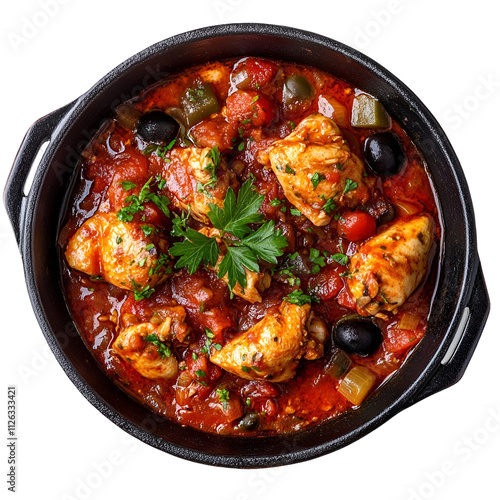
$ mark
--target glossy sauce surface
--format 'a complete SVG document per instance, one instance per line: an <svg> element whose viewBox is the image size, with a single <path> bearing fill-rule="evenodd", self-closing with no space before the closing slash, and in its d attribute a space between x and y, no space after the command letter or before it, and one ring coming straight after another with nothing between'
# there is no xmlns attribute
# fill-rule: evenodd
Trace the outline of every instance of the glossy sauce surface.
<svg viewBox="0 0 500 500"><path fill-rule="evenodd" d="M271 269L270 263L261 265L272 273L272 286L262 293L262 302L253 304L237 296L231 297L227 285L212 271L201 267L191 276L186 269L178 269L147 298L136 301L132 292L71 269L62 257L65 292L70 310L82 336L104 370L126 392L165 417L207 432L246 435L291 432L335 417L354 406L338 390L340 381L327 368L338 349L327 339L324 356L314 361L301 360L296 376L287 382L251 381L240 378L211 363L202 352L207 343L223 345L240 332L246 331L260 321L271 308L277 308L285 296L297 288L288 275ZM258 193L265 196L260 211L267 220L273 220L289 241L279 264L284 267L288 256L298 251L294 271L302 290L311 292L318 300L311 307L331 331L337 320L355 311L355 303L347 285L346 268L330 257L340 252L352 256L363 241L353 242L339 236L337 219L324 226L316 226L303 216L295 216L273 171L257 162L257 154L278 139L284 138L307 116L319 112L335 120L353 152L363 160L363 141L377 130L355 128L349 123L354 97L362 91L316 69L273 60L277 72L268 82L262 70L262 84L255 90L274 104L274 117L269 125L242 128L229 122L222 112L209 116L184 132L199 147L219 147L239 182L252 179ZM62 249L82 223L97 212L116 212L125 205L126 192L115 187L127 180L141 187L152 177L161 175L166 167L164 157L142 154L148 143L135 132L134 124L138 116L150 110L179 108L186 89L198 82L210 82L222 107L228 97L237 91L234 75L244 62L231 60L195 67L161 82L118 108L117 113L91 142L83 154L80 174L60 239ZM372 208L378 198L388 201L396 209L392 222L420 213L429 214L436 227L425 280L396 313L389 313L387 319L375 318L384 338L381 345L371 356L348 355L352 364L366 367L377 377L372 391L401 366L409 352L425 334L438 265L436 254L440 231L436 203L423 159L398 123L392 120L390 128L401 141L407 160L401 173L383 179L369 172ZM140 321L149 321L161 307L183 305L191 332L188 343L173 345L173 352L183 367L174 379L147 379L115 353L112 346L125 314L132 314ZM283 102L283 80L297 73L306 77L313 87L314 97L290 105ZM173 242L171 221L153 203L146 203L140 220L158 226ZM181 391L183 372L206 372L207 386L200 385L194 395ZM171 191L190 193L182 172L172 173L163 192L171 198ZM259 423L255 430L242 428L241 421L250 410L258 415ZM324 265L313 271L309 256L312 247L325 256ZM229 390L229 401L221 401L219 388ZM192 227L198 229L202 224L191 220ZM190 145L181 136L177 144ZM214 334L207 339L207 329ZM334 109L331 102L341 104ZM170 206L171 212L181 212Z"/></svg>

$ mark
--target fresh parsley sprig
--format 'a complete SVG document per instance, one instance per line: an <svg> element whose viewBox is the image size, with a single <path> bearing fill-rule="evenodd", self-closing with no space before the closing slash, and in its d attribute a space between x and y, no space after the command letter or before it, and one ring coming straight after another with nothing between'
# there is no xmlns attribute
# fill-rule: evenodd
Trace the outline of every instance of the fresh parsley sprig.
<svg viewBox="0 0 500 500"><path fill-rule="evenodd" d="M184 235L184 241L175 243L170 250L170 254L175 257L180 257L176 264L176 268L187 267L189 273L193 274L201 263L215 268L221 252L217 239L225 245L225 254L218 267L217 272L219 279L227 275L230 291L239 283L243 289L247 286L245 269L259 273L258 259L277 265L277 257L283 254L283 248L287 246L287 240L280 230L276 231L274 221L263 222L264 216L257 212L263 203L264 197L253 190L252 180L248 180L242 185L237 198L232 188L229 188L225 198L223 208L211 203L209 204L210 210L207 214L214 228L219 230L219 236L208 237L188 227L184 229L180 223L176 224L176 235ZM255 223L263 224L255 232L249 225Z"/></svg>
<svg viewBox="0 0 500 500"><path fill-rule="evenodd" d="M170 216L170 212L168 208L170 201L168 197L151 191L151 184L153 180L152 176L142 187L138 195L131 195L125 198L125 202L130 204L117 211L117 220L125 222L130 222L133 220L134 214L144 210L144 203L150 201L157 205L164 214L168 217ZM123 190L130 190L136 187L134 183L127 181L122 182ZM161 179L158 183L158 187L162 186Z"/></svg>

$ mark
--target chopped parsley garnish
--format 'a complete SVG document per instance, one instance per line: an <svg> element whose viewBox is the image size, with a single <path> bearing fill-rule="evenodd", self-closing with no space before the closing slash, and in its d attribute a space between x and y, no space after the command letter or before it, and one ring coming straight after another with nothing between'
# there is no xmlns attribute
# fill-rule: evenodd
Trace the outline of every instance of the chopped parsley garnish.
<svg viewBox="0 0 500 500"><path fill-rule="evenodd" d="M281 200L277 199L279 198L274 198L274 199L270 201L270 205L274 207L279 206L281 204Z"/></svg>
<svg viewBox="0 0 500 500"><path fill-rule="evenodd" d="M299 210L295 208L291 208L290 211L291 214L295 216L301 216L302 214Z"/></svg>
<svg viewBox="0 0 500 500"><path fill-rule="evenodd" d="M293 274L290 268L286 268L279 271L279 274L283 276L289 276L285 279L287 279L289 285L294 286L298 286L301 284L301 280Z"/></svg>
<svg viewBox="0 0 500 500"><path fill-rule="evenodd" d="M220 165L221 161L220 150L219 152L218 146L213 146L207 155L205 156L211 160L204 169L210 172L210 181L204 184L198 183L202 185L204 189L200 189L197 185L197 191L207 193L205 188L212 188L216 185L217 181L217 177L216 172ZM213 197L210 194L209 197Z"/></svg>
<svg viewBox="0 0 500 500"><path fill-rule="evenodd" d="M215 347L216 350L220 351L222 348L221 344L213 344L212 346L212 340L215 336L215 335L210 328L205 328L205 333L207 337L206 342L205 340L205 345L201 350L202 353L209 353L211 346Z"/></svg>
<svg viewBox="0 0 500 500"><path fill-rule="evenodd" d="M296 128L296 126L295 122L291 121L288 122L290 126L292 131Z"/></svg>
<svg viewBox="0 0 500 500"><path fill-rule="evenodd" d="M315 296L307 295L301 289L297 289L287 295L283 300L296 305L301 306L307 303L311 304L312 302L316 302L319 300Z"/></svg>
<svg viewBox="0 0 500 500"><path fill-rule="evenodd" d="M142 225L141 228L145 236L146 237L150 236L153 233L154 229L152 226L144 225Z"/></svg>
<svg viewBox="0 0 500 500"><path fill-rule="evenodd" d="M116 240L116 244L121 244L122 242L123 241L121 236L117 236Z"/></svg>
<svg viewBox="0 0 500 500"><path fill-rule="evenodd" d="M260 97L261 96L257 95L256 96L255 95L251 101L252 104L256 102Z"/></svg>
<svg viewBox="0 0 500 500"><path fill-rule="evenodd" d="M248 366L244 365L242 365L241 368L242 371L246 373L249 373L250 372L250 368Z"/></svg>
<svg viewBox="0 0 500 500"><path fill-rule="evenodd" d="M157 349L158 354L160 354L162 359L170 357L171 353L171 349L160 341L156 334L151 334L143 338L158 348Z"/></svg>
<svg viewBox="0 0 500 500"><path fill-rule="evenodd" d="M144 210L143 204L150 201L157 205L168 218L170 214L168 207L169 201L168 197L152 192L150 187L153 177L151 177L144 185L141 189L138 196L134 195L131 195L125 198L125 202L130 203L128 206L121 208L117 214L118 221L131 222L133 219L134 214Z"/></svg>
<svg viewBox="0 0 500 500"><path fill-rule="evenodd" d="M173 139L169 144L165 146L161 146L156 144L150 144L142 150L142 155L148 156L155 152L161 158L169 162L170 160L167 158L165 158L166 153L172 149L175 145L176 139Z"/></svg>
<svg viewBox="0 0 500 500"><path fill-rule="evenodd" d="M312 248L311 247L309 257L311 261L313 264L311 271L312 274L318 274L320 270L320 268L325 266L326 265L324 256L321 256L319 250Z"/></svg>
<svg viewBox="0 0 500 500"><path fill-rule="evenodd" d="M227 389L223 388L219 388L215 390L217 391L216 392L219 397L220 402L224 404L223 405L224 411L227 407L227 402L229 401L230 395L229 391Z"/></svg>
<svg viewBox="0 0 500 500"><path fill-rule="evenodd" d="M136 184L130 181L122 181L120 184L122 185L122 189L127 191L132 189L136 187Z"/></svg>
<svg viewBox="0 0 500 500"><path fill-rule="evenodd" d="M348 270L340 274L338 276L345 277L348 279L352 279L352 277L355 273L359 272L359 269L357 269L353 271Z"/></svg>
<svg viewBox="0 0 500 500"><path fill-rule="evenodd" d="M350 180L352 179L347 178L343 192L343 194L345 194L357 188L358 185L357 182Z"/></svg>
<svg viewBox="0 0 500 500"><path fill-rule="evenodd" d="M329 198L323 206L322 209L326 214L328 214L335 210L336 206L334 202L333 198Z"/></svg>
<svg viewBox="0 0 500 500"><path fill-rule="evenodd" d="M174 213L174 217L172 220L172 227L171 234L174 236L182 237L187 227L187 222L189 218L190 214L190 206L189 204L187 212L182 211L181 215Z"/></svg>
<svg viewBox="0 0 500 500"><path fill-rule="evenodd" d="M311 181L314 190L316 189L320 182L321 182L327 179L325 177L324 175L317 172L316 171L313 175L312 174Z"/></svg>
<svg viewBox="0 0 500 500"><path fill-rule="evenodd" d="M347 266L349 261L349 260L348 256L342 253L337 253L333 255L332 254L331 258L338 263L344 266Z"/></svg>
<svg viewBox="0 0 500 500"><path fill-rule="evenodd" d="M145 285L147 286L143 287L137 283L133 280L132 279L132 284L134 291L134 297L136 301L137 301L141 300L145 298L149 298L155 291L156 290L149 285Z"/></svg>
<svg viewBox="0 0 500 500"><path fill-rule="evenodd" d="M206 377L206 373L205 371L200 369L201 370L196 370L195 372L196 376L201 378Z"/></svg>
<svg viewBox="0 0 500 500"><path fill-rule="evenodd" d="M219 237L225 247L225 254L218 267L217 273L220 279L227 274L230 291L238 282L244 289L247 285L245 269L259 273L258 258L273 264L277 264L277 257L283 254L282 248L287 247L287 240L280 230L276 232L274 220L263 223L264 216L258 212L264 198L252 189L252 182L248 179L242 186L237 197L231 187L225 197L223 209L210 202L208 216L214 228L220 231ZM208 237L190 228L181 231L185 241L175 243L170 250L170 254L175 257L180 257L176 264L176 268L187 267L189 273L193 274L202 262L207 266L215 267L221 252L216 237ZM253 230L248 224L257 223L263 224L257 230Z"/></svg>
<svg viewBox="0 0 500 500"><path fill-rule="evenodd" d="M290 166L289 164L286 164L285 169L285 173L293 175L297 174L296 173Z"/></svg>

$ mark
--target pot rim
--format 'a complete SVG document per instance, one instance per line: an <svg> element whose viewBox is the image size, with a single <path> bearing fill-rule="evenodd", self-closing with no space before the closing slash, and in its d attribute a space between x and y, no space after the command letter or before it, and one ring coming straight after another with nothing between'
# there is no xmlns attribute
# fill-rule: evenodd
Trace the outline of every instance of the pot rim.
<svg viewBox="0 0 500 500"><path fill-rule="evenodd" d="M470 299L479 263L477 255L475 226L472 204L466 181L458 160L448 139L431 113L412 91L391 73L374 61L356 50L329 38L311 32L283 26L251 23L217 25L190 31L163 40L132 56L112 70L69 106L66 113L53 132L50 141L34 179L24 212L26 216L20 246L25 266L25 273L30 299L43 332L58 361L68 376L86 398L109 419L126 431L150 445L184 459L206 464L229 467L261 467L290 464L320 456L345 446L365 435L414 402L420 399L419 395L440 367L441 362L453 339L453 333L457 330L463 311ZM216 37L230 37L236 35L266 35L302 41L337 52L369 70L396 90L414 107L413 111L417 114L433 137L440 151L444 155L461 193L460 202L463 213L467 215L464 219L466 239L463 271L452 321L426 367L404 393L372 418L340 438L324 442L306 449L292 450L276 456L232 456L195 450L172 443L141 428L118 412L112 405L101 397L68 359L54 336L48 319L41 305L41 296L36 282L34 265L36 258L33 242L33 221L46 172L54 155L77 117L81 115L94 98L140 64L144 64L162 52L175 50L186 44ZM310 432L323 424L288 436L292 442L295 434ZM281 435L264 439L283 439ZM446 232L444 227L443 242Z"/></svg>

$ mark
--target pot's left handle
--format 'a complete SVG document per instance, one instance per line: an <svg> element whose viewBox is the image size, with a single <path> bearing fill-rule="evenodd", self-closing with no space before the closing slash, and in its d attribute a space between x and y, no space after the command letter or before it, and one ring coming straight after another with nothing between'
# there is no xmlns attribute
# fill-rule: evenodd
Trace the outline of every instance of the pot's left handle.
<svg viewBox="0 0 500 500"><path fill-rule="evenodd" d="M28 130L23 140L15 159L6 184L4 192L4 201L5 207L14 231L18 246L21 241L21 234L27 197L23 193L24 186L38 152L43 143L50 139L53 132L62 119L75 103L71 103L37 120Z"/></svg>

